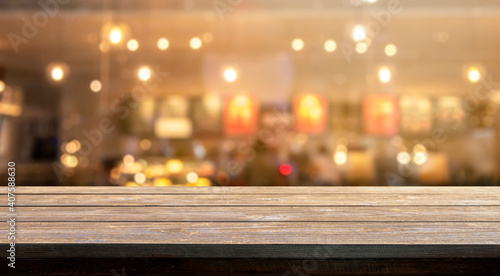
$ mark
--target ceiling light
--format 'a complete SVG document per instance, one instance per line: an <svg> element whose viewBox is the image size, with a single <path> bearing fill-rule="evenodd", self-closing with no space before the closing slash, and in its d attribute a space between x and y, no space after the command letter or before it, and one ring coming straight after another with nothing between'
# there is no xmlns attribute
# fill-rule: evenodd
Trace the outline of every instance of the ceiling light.
<svg viewBox="0 0 500 276"><path fill-rule="evenodd" d="M292 41L292 47L295 51L299 51L303 49L304 45L304 43L301 39L297 38Z"/></svg>
<svg viewBox="0 0 500 276"><path fill-rule="evenodd" d="M169 41L165 38L160 38L157 43L158 48L161 50L166 50L169 46Z"/></svg>

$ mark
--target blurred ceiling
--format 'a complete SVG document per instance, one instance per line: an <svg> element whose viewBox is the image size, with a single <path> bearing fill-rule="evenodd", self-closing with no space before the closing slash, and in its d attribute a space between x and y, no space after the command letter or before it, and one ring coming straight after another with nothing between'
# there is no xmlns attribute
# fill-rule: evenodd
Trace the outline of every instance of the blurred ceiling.
<svg viewBox="0 0 500 276"><path fill-rule="evenodd" d="M396 68L395 77L402 93L420 93L432 95L436 93L463 94L468 92L463 85L463 70L469 64L480 64L494 76L500 76L500 1L496 0L413 0L379 0L375 3L365 3L360 0L318 0L314 1L300 0L187 0L183 1L145 0L140 1L60 0L59 11L37 30L35 35L19 45L19 52L15 52L8 37L10 33L22 34L23 18L31 22L42 9L36 0L2 0L0 4L0 65L15 79L44 73L46 65L54 60L68 62L73 76L94 74L103 70L103 60L110 61L111 75L121 76L123 67L132 69L142 63L163 63L169 71L179 76L180 87L190 82L200 82L203 56L207 54L237 57L263 57L286 53L295 64L296 82L304 87L318 81L325 81L325 86L364 82L368 84L374 81L377 65L388 64ZM130 27L130 37L140 42L137 52L130 52L124 47L114 47L107 53L102 53L99 48L102 26L110 22L124 22ZM346 54L355 44L351 36L353 25L371 23L379 26L380 30L371 37L371 45L365 54ZM205 37L208 33L214 38L210 43L205 43L197 52L189 48L189 41L193 36ZM378 23L380 14L388 14L388 7L396 2L401 11L390 15L387 25ZM327 39L334 39L338 46L334 53L326 53L322 46ZM292 39L301 37L305 45L303 51L295 52L290 47ZM170 46L167 51L159 51L155 43L161 37L169 38ZM384 48L389 42L399 47L395 57L386 57ZM221 13L220 7L229 7L227 12Z"/></svg>

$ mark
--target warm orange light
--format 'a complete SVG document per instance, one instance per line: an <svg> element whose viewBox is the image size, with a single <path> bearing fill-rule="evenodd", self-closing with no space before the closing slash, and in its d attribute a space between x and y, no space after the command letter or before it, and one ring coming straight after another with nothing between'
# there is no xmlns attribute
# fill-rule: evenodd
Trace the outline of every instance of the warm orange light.
<svg viewBox="0 0 500 276"><path fill-rule="evenodd" d="M97 92L101 91L102 87L102 83L98 80L93 80L90 84L90 88L93 92L97 93Z"/></svg>
<svg viewBox="0 0 500 276"><path fill-rule="evenodd" d="M126 165L132 165L135 161L134 157L132 155L128 154L126 154L123 158L123 163Z"/></svg>
<svg viewBox="0 0 500 276"><path fill-rule="evenodd" d="M231 68L227 68L224 72L224 79L228 82L234 82L236 80L237 76L237 71L233 68L229 67Z"/></svg>
<svg viewBox="0 0 500 276"><path fill-rule="evenodd" d="M405 151L402 151L397 154L397 161L401 164L405 165L409 163L411 161L411 157L410 154Z"/></svg>
<svg viewBox="0 0 500 276"><path fill-rule="evenodd" d="M182 161L177 159L170 159L166 164L166 169L169 173L174 174L181 173L184 169L184 165Z"/></svg>
<svg viewBox="0 0 500 276"><path fill-rule="evenodd" d="M61 163L65 166L71 168L75 168L78 164L78 160L76 156L67 154L63 154L60 159Z"/></svg>
<svg viewBox="0 0 500 276"><path fill-rule="evenodd" d="M166 50L169 46L169 41L165 38L160 38L157 43L158 48L161 50Z"/></svg>
<svg viewBox="0 0 500 276"><path fill-rule="evenodd" d="M381 67L379 71L379 80L383 83L388 83L391 79L391 73L390 69L386 67Z"/></svg>
<svg viewBox="0 0 500 276"><path fill-rule="evenodd" d="M364 42L357 42L355 48L357 53L362 54L366 53L367 49L368 49L368 45Z"/></svg>
<svg viewBox="0 0 500 276"><path fill-rule="evenodd" d="M470 82L475 83L479 81L481 77L481 74L478 68L474 67L470 67L468 73L468 77Z"/></svg>
<svg viewBox="0 0 500 276"><path fill-rule="evenodd" d="M51 71L51 76L54 81L61 81L64 77L64 69L60 66L54 66Z"/></svg>
<svg viewBox="0 0 500 276"><path fill-rule="evenodd" d="M353 30L352 35L354 41L358 42L362 41L366 39L366 33L365 29L363 25L356 25Z"/></svg>
<svg viewBox="0 0 500 276"><path fill-rule="evenodd" d="M144 66L140 68L139 67L138 75L139 79L143 81L146 81L150 79L151 75L151 71L148 66Z"/></svg>
<svg viewBox="0 0 500 276"><path fill-rule="evenodd" d="M157 178L156 180L155 178L153 185L156 186L171 186L172 184L172 183L169 179L165 178Z"/></svg>
<svg viewBox="0 0 500 276"><path fill-rule="evenodd" d="M186 179L188 183L196 183L198 180L198 174L195 173L195 172L191 172L187 174Z"/></svg>
<svg viewBox="0 0 500 276"><path fill-rule="evenodd" d="M139 45L138 41L134 39L132 39L127 42L127 47L129 51L136 51L138 49Z"/></svg>
<svg viewBox="0 0 500 276"><path fill-rule="evenodd" d="M303 40L302 40L298 38L292 41L292 47L295 51L299 51L303 49L304 45L304 44Z"/></svg>
<svg viewBox="0 0 500 276"><path fill-rule="evenodd" d="M387 56L394 56L397 52L397 47L393 44L387 44L385 48L385 52Z"/></svg>
<svg viewBox="0 0 500 276"><path fill-rule="evenodd" d="M135 182L139 184L143 184L146 180L146 176L142 173L138 173L136 174L135 174L134 178Z"/></svg>
<svg viewBox="0 0 500 276"><path fill-rule="evenodd" d="M256 129L256 121L257 107L256 103L254 99L244 95L238 95L232 97L227 100L225 111L225 123L226 133L230 135L235 135L248 134L253 133Z"/></svg>
<svg viewBox="0 0 500 276"><path fill-rule="evenodd" d="M327 40L324 44L325 51L330 52L334 52L337 47L337 45L335 41L333 40Z"/></svg>
<svg viewBox="0 0 500 276"><path fill-rule="evenodd" d="M200 38L196 37L195 37L190 40L190 47L195 50L200 49L202 45L202 42Z"/></svg>
<svg viewBox="0 0 500 276"><path fill-rule="evenodd" d="M308 133L321 133L325 130L326 112L326 105L324 99L318 95L306 94L298 96L295 100L294 108L296 117L296 126L298 131Z"/></svg>
<svg viewBox="0 0 500 276"><path fill-rule="evenodd" d="M380 135L395 135L398 131L398 110L396 97L389 95L368 95L363 102L363 113L365 125L365 131L367 134Z"/></svg>
<svg viewBox="0 0 500 276"><path fill-rule="evenodd" d="M338 151L334 153L334 162L338 165L344 165L347 161L347 154L346 152Z"/></svg>
<svg viewBox="0 0 500 276"><path fill-rule="evenodd" d="M109 41L113 44L118 44L122 39L123 33L122 35L122 31L119 27L115 27L113 28L112 28L109 34Z"/></svg>

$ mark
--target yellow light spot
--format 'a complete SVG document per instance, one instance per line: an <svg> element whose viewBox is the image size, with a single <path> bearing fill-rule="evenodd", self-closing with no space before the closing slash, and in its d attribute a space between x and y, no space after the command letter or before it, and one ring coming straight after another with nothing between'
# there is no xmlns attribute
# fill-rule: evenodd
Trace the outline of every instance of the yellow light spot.
<svg viewBox="0 0 500 276"><path fill-rule="evenodd" d="M198 176L195 172L191 172L187 174L186 178L189 183L196 183L198 180Z"/></svg>
<svg viewBox="0 0 500 276"><path fill-rule="evenodd" d="M166 50L169 46L169 41L165 38L160 38L157 43L157 47L161 50Z"/></svg>
<svg viewBox="0 0 500 276"><path fill-rule="evenodd" d="M138 41L134 39L132 39L127 42L127 46L128 50L132 51L136 51L138 49L139 45Z"/></svg>
<svg viewBox="0 0 500 276"><path fill-rule="evenodd" d="M67 154L63 154L61 157L61 163L67 167L71 168L75 168L78 164L78 160L75 156Z"/></svg>
<svg viewBox="0 0 500 276"><path fill-rule="evenodd" d="M123 157L123 163L126 165L133 165L135 161L135 159L132 155L128 154Z"/></svg>
<svg viewBox="0 0 500 276"><path fill-rule="evenodd" d="M201 49L202 43L202 42L200 38L196 37L195 37L190 40L190 47L195 50L199 49L200 47Z"/></svg>
<svg viewBox="0 0 500 276"><path fill-rule="evenodd" d="M347 156L346 152L342 152L338 151L340 152L336 152L334 156L334 160L337 165L341 165L345 164L347 160Z"/></svg>
<svg viewBox="0 0 500 276"><path fill-rule="evenodd" d="M140 80L145 81L149 80L151 76L151 71L148 66L144 66L140 68L138 72L138 76Z"/></svg>
<svg viewBox="0 0 500 276"><path fill-rule="evenodd" d="M302 50L304 46L304 42L301 39L297 38L292 41L292 46L293 50L298 51Z"/></svg>
<svg viewBox="0 0 500 276"><path fill-rule="evenodd" d="M156 172L155 168L150 166L151 167L146 167L144 171L145 174L147 178L152 178L156 176Z"/></svg>
<svg viewBox="0 0 500 276"><path fill-rule="evenodd" d="M100 91L101 91L102 87L102 85L100 81L98 80L94 80L90 83L90 87L91 91L95 92L96 93Z"/></svg>
<svg viewBox="0 0 500 276"><path fill-rule="evenodd" d="M142 173L139 173L135 174L134 178L135 182L137 182L139 184L143 184L146 180L146 176Z"/></svg>
<svg viewBox="0 0 500 276"><path fill-rule="evenodd" d="M416 144L413 148L413 152L416 153L421 152L425 152L423 153L427 152L426 147L421 144Z"/></svg>
<svg viewBox="0 0 500 276"><path fill-rule="evenodd" d="M181 161L177 159L170 159L166 164L166 168L169 173L178 173L182 172L184 168L183 165L182 161Z"/></svg>
<svg viewBox="0 0 500 276"><path fill-rule="evenodd" d="M120 28L116 27L115 27L111 29L109 36L109 41L113 44L118 44L122 39L122 33Z"/></svg>
<svg viewBox="0 0 500 276"><path fill-rule="evenodd" d="M0 93L4 91L5 87L5 83L4 82L0 80Z"/></svg>
<svg viewBox="0 0 500 276"><path fill-rule="evenodd" d="M70 156L67 154L62 154L60 158L61 164L62 162L65 166L66 164L66 159Z"/></svg>
<svg viewBox="0 0 500 276"><path fill-rule="evenodd" d="M379 79L382 83L386 83L390 81L391 79L391 71L386 67L382 67L379 71Z"/></svg>
<svg viewBox="0 0 500 276"><path fill-rule="evenodd" d="M397 156L397 161L401 164L408 164L411 160L411 156L407 152L401 151L403 152L399 152Z"/></svg>
<svg viewBox="0 0 500 276"><path fill-rule="evenodd" d="M224 72L224 77L227 82L231 82L235 81L237 77L237 73L235 69L233 68L227 68Z"/></svg>
<svg viewBox="0 0 500 276"><path fill-rule="evenodd" d="M72 140L72 142L75 146L76 147L76 151L79 151L81 148L81 143L77 140Z"/></svg>
<svg viewBox="0 0 500 276"><path fill-rule="evenodd" d="M206 178L199 178L197 182L197 186L210 186L210 180Z"/></svg>
<svg viewBox="0 0 500 276"><path fill-rule="evenodd" d="M172 183L169 179L165 178L156 178L154 181L153 185L156 186L171 186L172 184Z"/></svg>
<svg viewBox="0 0 500 276"><path fill-rule="evenodd" d="M77 150L76 144L72 142L68 142L70 143L67 143L65 148L66 152L70 153L71 154L75 153Z"/></svg>
<svg viewBox="0 0 500 276"><path fill-rule="evenodd" d="M355 48L357 53L362 54L366 53L366 52L368 48L367 44L364 42L360 42L356 44Z"/></svg>
<svg viewBox="0 0 500 276"><path fill-rule="evenodd" d="M415 153L413 160L416 163L414 164L420 165L424 164L427 160L427 154L424 152L417 152L419 153Z"/></svg>
<svg viewBox="0 0 500 276"><path fill-rule="evenodd" d="M470 69L469 67L468 75L469 81L474 83L478 82L481 76L480 72L479 71L476 67L471 67Z"/></svg>
<svg viewBox="0 0 500 276"><path fill-rule="evenodd" d="M387 44L385 48L385 52L387 56L393 56L397 53L397 49L395 45L393 44Z"/></svg>
<svg viewBox="0 0 500 276"><path fill-rule="evenodd" d="M139 186L137 183L133 182L128 182L124 185L127 186L131 187L135 186Z"/></svg>
<svg viewBox="0 0 500 276"><path fill-rule="evenodd" d="M62 67L60 66L54 66L51 71L51 76L53 80L57 81L61 81L64 77L64 71Z"/></svg>
<svg viewBox="0 0 500 276"><path fill-rule="evenodd" d="M362 41L366 39L366 35L365 28L361 25L356 25L353 30L352 35L354 41L358 42Z"/></svg>
<svg viewBox="0 0 500 276"><path fill-rule="evenodd" d="M327 40L324 45L325 50L328 52L334 52L336 49L337 45L335 41L333 40Z"/></svg>

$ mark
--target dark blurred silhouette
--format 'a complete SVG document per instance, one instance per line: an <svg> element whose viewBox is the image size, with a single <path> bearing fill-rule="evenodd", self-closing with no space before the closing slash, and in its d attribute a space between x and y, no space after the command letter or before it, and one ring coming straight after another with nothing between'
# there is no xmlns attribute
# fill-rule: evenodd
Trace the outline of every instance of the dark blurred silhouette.
<svg viewBox="0 0 500 276"><path fill-rule="evenodd" d="M264 142L258 140L254 143L253 147L256 153L254 158L248 162L244 170L243 175L247 186L268 186L275 185L276 181L278 177L278 169L275 161L275 157L271 150Z"/></svg>

